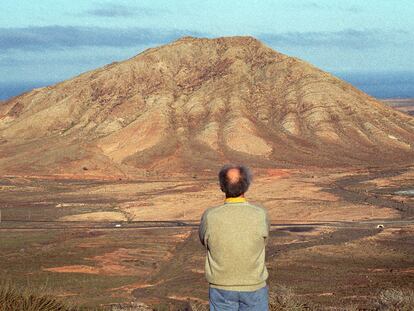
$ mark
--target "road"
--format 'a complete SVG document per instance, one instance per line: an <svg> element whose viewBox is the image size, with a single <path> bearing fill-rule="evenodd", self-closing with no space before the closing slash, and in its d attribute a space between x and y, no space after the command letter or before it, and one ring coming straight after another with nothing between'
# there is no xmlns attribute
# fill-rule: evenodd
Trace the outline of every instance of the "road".
<svg viewBox="0 0 414 311"><path fill-rule="evenodd" d="M45 230L49 229L56 230L85 229L97 229L118 230L133 229L160 228L191 227L196 228L199 224L199 220L177 220L161 221L157 220L149 221L117 222L90 222L68 221L36 221L14 220L4 220L0 222L0 230ZM383 219L383 220L349 221L329 221L295 222L292 220L282 220L279 222L271 222L271 228L284 227L313 227L358 228L372 228L382 224L385 227L397 227L410 225L414 225L414 220Z"/></svg>

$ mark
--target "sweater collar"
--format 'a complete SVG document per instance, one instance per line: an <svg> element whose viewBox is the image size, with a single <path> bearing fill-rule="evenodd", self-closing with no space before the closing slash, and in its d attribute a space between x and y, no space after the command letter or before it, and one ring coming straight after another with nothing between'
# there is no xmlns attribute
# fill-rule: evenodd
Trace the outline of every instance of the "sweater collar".
<svg viewBox="0 0 414 311"><path fill-rule="evenodd" d="M228 203L243 203L247 202L246 199L247 198L241 197L228 197L230 198L226 198L224 202L225 204Z"/></svg>

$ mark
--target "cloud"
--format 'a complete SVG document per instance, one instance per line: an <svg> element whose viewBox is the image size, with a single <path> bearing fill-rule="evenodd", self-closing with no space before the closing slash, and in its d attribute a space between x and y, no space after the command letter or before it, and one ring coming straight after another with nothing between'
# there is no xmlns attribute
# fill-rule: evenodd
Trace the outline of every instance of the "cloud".
<svg viewBox="0 0 414 311"><path fill-rule="evenodd" d="M360 13L364 11L361 7L353 5L353 6L333 4L320 3L312 1L306 1L302 3L296 3L294 2L289 5L295 9L316 10L320 10L329 11L336 10L344 12L353 13Z"/></svg>
<svg viewBox="0 0 414 311"><path fill-rule="evenodd" d="M129 28L123 28L68 26L46 26L42 27L6 28L0 28L0 52L8 52L12 50L29 51L38 51L57 50L82 47L108 47L125 48L146 45L167 43L183 36L207 37L211 35L194 31L175 29ZM302 47L338 47L348 49L364 49L392 45L400 45L413 40L412 33L400 30L388 31L377 29L364 30L352 29L347 29L342 31L330 32L294 32L272 33L259 33L256 37L273 46Z"/></svg>
<svg viewBox="0 0 414 311"><path fill-rule="evenodd" d="M183 36L203 36L203 34L196 31L141 28L115 28L93 27L63 26L45 26L43 27L5 28L0 28L0 52L8 51L13 49L22 50L44 50L83 47L99 46L114 47L131 47L139 45L155 44L166 43Z"/></svg>
<svg viewBox="0 0 414 311"><path fill-rule="evenodd" d="M151 16L149 17L160 15L169 11L165 9L157 9L141 7L131 6L126 5L109 3L103 4L98 4L98 7L85 11L85 15L91 15L97 17L113 18L114 17L126 17L147 16Z"/></svg>
<svg viewBox="0 0 414 311"><path fill-rule="evenodd" d="M31 51L41 51L83 47L111 47L122 48L146 45L167 43L183 36L210 37L210 34L194 31L175 29L131 28L115 28L75 26L47 26L39 27L10 28L0 28L0 53L12 50ZM393 45L402 45L413 40L412 33L402 30L389 31L378 29L367 29L363 30L353 29L330 32L326 31L310 32L257 33L257 37L267 43L274 46L303 47L338 47L348 49L365 49Z"/></svg>
<svg viewBox="0 0 414 311"><path fill-rule="evenodd" d="M337 47L351 49L360 49L373 48L391 44L401 44L407 40L402 39L410 34L402 30L388 31L384 31L376 29L372 30L364 30L348 29L346 30L331 32L297 32L275 33L263 33L258 35L258 37L269 44L283 46L308 47L318 47L322 46L331 47Z"/></svg>

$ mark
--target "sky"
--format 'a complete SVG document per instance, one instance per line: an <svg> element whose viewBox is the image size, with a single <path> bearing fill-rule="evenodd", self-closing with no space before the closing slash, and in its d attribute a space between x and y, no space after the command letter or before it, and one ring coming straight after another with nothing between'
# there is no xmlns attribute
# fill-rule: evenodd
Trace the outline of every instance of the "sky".
<svg viewBox="0 0 414 311"><path fill-rule="evenodd" d="M60 0L2 0L0 14L0 99L4 99L34 87L52 84L69 78L112 62L130 58L147 48L167 43L183 36L210 37L248 35L256 37L277 51L303 59L354 84L375 97L414 97L414 0L349 0L345 1L323 0L272 0L157 0L143 1L121 0L116 1Z"/></svg>

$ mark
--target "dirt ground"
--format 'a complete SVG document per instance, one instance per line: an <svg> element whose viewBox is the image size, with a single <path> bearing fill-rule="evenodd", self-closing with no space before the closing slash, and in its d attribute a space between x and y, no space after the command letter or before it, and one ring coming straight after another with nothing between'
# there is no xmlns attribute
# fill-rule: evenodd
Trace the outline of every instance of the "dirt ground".
<svg viewBox="0 0 414 311"><path fill-rule="evenodd" d="M91 306L136 300L148 303L181 303L188 300L207 301L207 285L203 272L205 252L197 238L197 223L204 209L222 202L215 179L107 181L87 180L59 180L13 177L0 179L0 277L20 285L41 286L45 285L63 299ZM273 223L267 253L270 290L282 285L290 287L301 297L324 308L354 304L368 308L379 291L386 288L414 288L414 197L398 192L414 189L414 168L405 168L344 170L272 170L258 172L247 198L267 208ZM383 224L384 228L377 229L377 224Z"/></svg>

